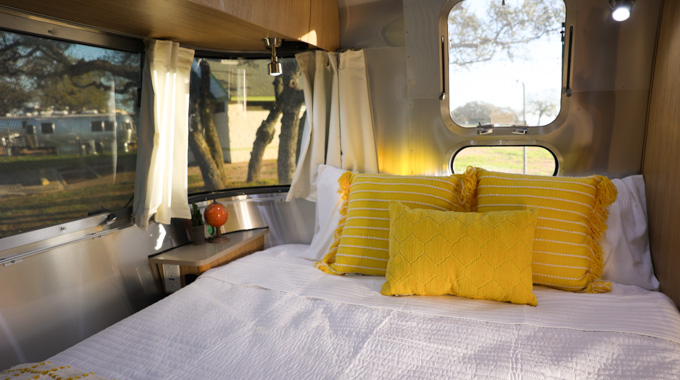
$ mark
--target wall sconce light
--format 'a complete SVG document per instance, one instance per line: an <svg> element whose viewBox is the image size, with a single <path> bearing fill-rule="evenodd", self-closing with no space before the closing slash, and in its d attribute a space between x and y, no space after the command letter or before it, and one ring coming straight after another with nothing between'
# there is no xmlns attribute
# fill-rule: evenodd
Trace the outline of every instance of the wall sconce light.
<svg viewBox="0 0 680 380"><path fill-rule="evenodd" d="M610 7L612 8L612 18L616 21L621 22L626 20L630 17L635 0L609 0Z"/></svg>
<svg viewBox="0 0 680 380"><path fill-rule="evenodd" d="M282 42L280 38L269 37L264 39L265 44L266 48L271 50L272 54L272 59L268 66L269 75L274 76L281 75L282 71L282 64L278 60L276 54L276 48L281 46Z"/></svg>

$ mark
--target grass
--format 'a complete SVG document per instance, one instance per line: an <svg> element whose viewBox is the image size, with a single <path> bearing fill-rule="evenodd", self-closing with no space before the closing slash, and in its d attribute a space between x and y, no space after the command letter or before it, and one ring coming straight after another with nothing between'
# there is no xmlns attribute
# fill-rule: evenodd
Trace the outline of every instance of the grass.
<svg viewBox="0 0 680 380"><path fill-rule="evenodd" d="M36 171L42 169L63 168L111 165L113 158L111 152L97 155L60 155L56 156L46 155L8 156L0 156L0 163L3 174L13 172L25 172ZM133 170L136 160L136 152L129 152L127 153L118 153L117 157L118 165L132 163Z"/></svg>
<svg viewBox="0 0 680 380"><path fill-rule="evenodd" d="M512 173L523 173L524 169L523 160L523 147L495 146L487 146L483 147L471 147L463 149L454 159L454 173L463 173L468 166L475 166L484 168L489 170ZM539 147L527 147L527 163L526 174L543 175L552 175L555 170L555 160L552 154L546 149Z"/></svg>
<svg viewBox="0 0 680 380"><path fill-rule="evenodd" d="M0 188L0 238L85 218L89 214L119 209L125 206L134 194L135 158L134 153L119 156L115 182L111 170L112 156L108 155L90 156L16 156L0 158L3 175L2 181L4 185L12 186L24 183L14 195ZM229 180L227 188L274 185L278 185L276 160L266 160L262 162L261 179L253 183L246 183L248 163L225 164ZM41 186L38 177L45 170L59 171L64 174L66 184L62 190L59 186ZM198 167L189 167L189 193L207 191ZM75 168L97 168L100 177L90 179L81 176L88 170L74 171L81 177L70 178L65 174ZM22 192L26 194L15 194Z"/></svg>
<svg viewBox="0 0 680 380"><path fill-rule="evenodd" d="M3 197L0 203L0 237L3 237L72 221L87 217L90 212L95 213L105 210L113 210L122 208L129 200L133 193L134 185L134 173L126 173L117 175L115 184L103 183L86 184L82 182L77 185L68 187L64 190ZM102 182L102 178L85 182Z"/></svg>
<svg viewBox="0 0 680 380"><path fill-rule="evenodd" d="M246 182L248 170L248 162L225 164L225 168L228 180L225 188L234 188L258 186L268 186L279 185L277 170L277 161L274 159L270 160L263 160L260 172L260 179L250 183ZM188 169L188 194L213 190L206 187L201 174L199 166L190 166Z"/></svg>

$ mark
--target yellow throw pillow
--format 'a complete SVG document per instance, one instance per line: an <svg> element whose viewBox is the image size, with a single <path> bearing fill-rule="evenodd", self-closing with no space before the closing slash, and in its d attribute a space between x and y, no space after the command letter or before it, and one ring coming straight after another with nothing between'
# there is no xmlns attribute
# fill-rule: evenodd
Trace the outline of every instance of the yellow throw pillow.
<svg viewBox="0 0 680 380"><path fill-rule="evenodd" d="M616 199L617 189L608 178L596 175L585 177L554 177L499 173L477 168L468 168L465 174L467 181L477 179L476 198L478 212L532 208L536 208L538 217L533 252L533 281L535 285L542 285L564 290L596 293L611 292L611 284L600 279L603 265L602 252L599 242L601 236L607 229L608 206Z"/></svg>
<svg viewBox="0 0 680 380"><path fill-rule="evenodd" d="M532 290L532 248L536 220L534 210L506 211L483 213L446 212L420 209L410 209L398 202L391 202L390 207L390 258L387 266L386 281L381 290L382 295L456 295L469 298L491 300L536 306L537 302Z"/></svg>
<svg viewBox="0 0 680 380"><path fill-rule="evenodd" d="M340 211L341 217L335 232L334 241L328 253L315 265L326 273L337 274L356 273L370 275L384 275L389 255L389 227L390 219L388 206L390 201L397 200L411 207L449 211L466 211L472 208L473 189L468 186L465 190L462 181L463 175L453 175L444 177L430 176L403 176L383 174L355 174L347 172L338 179L343 200L343 205Z"/></svg>

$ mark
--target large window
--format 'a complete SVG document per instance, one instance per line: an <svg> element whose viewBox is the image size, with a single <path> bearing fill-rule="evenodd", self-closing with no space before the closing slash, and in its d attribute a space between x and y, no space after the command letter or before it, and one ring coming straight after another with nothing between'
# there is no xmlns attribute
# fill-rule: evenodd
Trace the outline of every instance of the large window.
<svg viewBox="0 0 680 380"><path fill-rule="evenodd" d="M562 94L563 50L564 25L566 12L564 0L464 0L455 4L448 14L446 48L442 45L442 53L446 51L448 96L443 100L448 102L449 116L457 126L468 127L492 124L496 126L544 126L555 120L560 111Z"/></svg>
<svg viewBox="0 0 680 380"><path fill-rule="evenodd" d="M91 215L124 208L133 195L136 155L136 113L137 91L141 83L141 52L125 52L0 30L0 116L0 208L0 238L76 220Z"/></svg>
<svg viewBox="0 0 680 380"><path fill-rule="evenodd" d="M304 97L297 64L294 58L282 58L283 74L275 77L269 76L267 69L270 58L254 59L198 59L193 64L191 84L188 180L189 194L233 188L290 184L297 161L301 132L305 116Z"/></svg>

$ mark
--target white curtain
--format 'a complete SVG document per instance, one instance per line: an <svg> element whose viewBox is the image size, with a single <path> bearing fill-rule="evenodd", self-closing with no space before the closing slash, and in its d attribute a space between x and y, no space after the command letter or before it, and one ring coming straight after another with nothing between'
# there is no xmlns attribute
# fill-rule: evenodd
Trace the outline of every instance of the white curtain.
<svg viewBox="0 0 680 380"><path fill-rule="evenodd" d="M297 54L296 58L301 71L307 114L306 124L303 132L301 150L298 163L288 195L288 200L301 197L316 202L316 179L318 165L324 163L338 168L365 173L378 173L378 164L374 133L374 128L364 50L339 53L318 51Z"/></svg>
<svg viewBox="0 0 680 380"><path fill-rule="evenodd" d="M169 224L171 218L191 218L187 200L188 113L190 74L194 51L189 49L179 47L179 43L170 41L150 40L147 44L143 76L142 98L140 112L140 124L138 130L138 151L133 212L135 224L146 230L152 217L158 223Z"/></svg>

